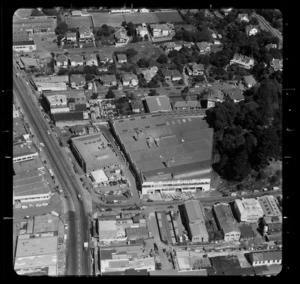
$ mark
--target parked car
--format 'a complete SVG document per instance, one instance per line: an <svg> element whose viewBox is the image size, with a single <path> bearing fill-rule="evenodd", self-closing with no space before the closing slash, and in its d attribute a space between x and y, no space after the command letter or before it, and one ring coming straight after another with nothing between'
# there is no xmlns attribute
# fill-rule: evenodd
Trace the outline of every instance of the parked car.
<svg viewBox="0 0 300 284"><path fill-rule="evenodd" d="M36 207L41 207L43 205L39 204L36 204Z"/></svg>

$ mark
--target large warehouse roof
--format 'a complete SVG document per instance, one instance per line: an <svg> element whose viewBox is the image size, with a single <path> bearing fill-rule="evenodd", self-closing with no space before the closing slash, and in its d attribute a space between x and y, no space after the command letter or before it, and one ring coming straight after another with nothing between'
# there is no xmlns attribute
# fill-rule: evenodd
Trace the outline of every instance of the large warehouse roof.
<svg viewBox="0 0 300 284"><path fill-rule="evenodd" d="M172 174L176 180L176 175L198 171L210 168L211 164L213 129L208 128L206 121L201 118L182 118L157 114L150 115L131 118L126 118L113 121L113 127L121 142L124 146L132 161L143 175L147 181L156 180L160 176L168 174Z"/></svg>

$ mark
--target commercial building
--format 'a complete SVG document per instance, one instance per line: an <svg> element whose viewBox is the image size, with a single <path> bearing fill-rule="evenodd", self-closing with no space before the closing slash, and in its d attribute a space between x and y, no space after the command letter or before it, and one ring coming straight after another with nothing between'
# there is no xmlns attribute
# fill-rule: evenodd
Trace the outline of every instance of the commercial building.
<svg viewBox="0 0 300 284"><path fill-rule="evenodd" d="M69 80L68 76L49 76L45 77L34 77L32 78L34 83L35 83L36 87L39 92L46 91L62 91L67 90L67 84L69 81Z"/></svg>
<svg viewBox="0 0 300 284"><path fill-rule="evenodd" d="M100 182L105 182L109 180L107 176L104 171L100 169L101 170L92 171L91 174L92 179L95 184L102 183Z"/></svg>
<svg viewBox="0 0 300 284"><path fill-rule="evenodd" d="M205 221L204 217L199 201L194 200L190 200L185 202L184 207L184 218L183 218L188 226L187 226L190 237L192 242L200 242L204 243L209 241L209 236L205 225Z"/></svg>
<svg viewBox="0 0 300 284"><path fill-rule="evenodd" d="M266 251L264 252L253 252L249 254L252 266L259 266L268 265L266 266L277 264L277 265L282 263L282 251Z"/></svg>
<svg viewBox="0 0 300 284"><path fill-rule="evenodd" d="M20 145L14 145L13 148L13 163L34 159L34 157L38 156L38 154L34 148L29 146L30 145L22 144Z"/></svg>
<svg viewBox="0 0 300 284"><path fill-rule="evenodd" d="M201 106L199 101L178 101L174 104L173 109L176 110L188 110L201 109Z"/></svg>
<svg viewBox="0 0 300 284"><path fill-rule="evenodd" d="M232 212L229 205L224 203L219 203L221 204L214 205L213 210L216 217L217 224L222 233L225 242L235 241L239 241L241 234L241 233L235 222Z"/></svg>
<svg viewBox="0 0 300 284"><path fill-rule="evenodd" d="M40 65L38 60L34 58L29 57L21 56L19 61L21 66L24 66L21 68L25 68L23 69L27 70L31 68L31 66L38 68L39 68Z"/></svg>
<svg viewBox="0 0 300 284"><path fill-rule="evenodd" d="M57 236L43 237L36 237L33 235L19 235L18 239L15 259L14 268L17 274L22 275L28 275L32 276L36 275L55 276L57 275L57 250L58 238Z"/></svg>
<svg viewBox="0 0 300 284"><path fill-rule="evenodd" d="M34 41L33 40L30 40L26 41L17 41L13 42L13 50L17 52L22 52L20 51L27 52L31 52L35 50L36 50L36 45Z"/></svg>
<svg viewBox="0 0 300 284"><path fill-rule="evenodd" d="M282 214L277 204L276 198L272 195L264 195L266 196L259 197L257 198L262 209L265 217L274 217L276 216L282 219Z"/></svg>
<svg viewBox="0 0 300 284"><path fill-rule="evenodd" d="M51 190L47 185L43 175L41 175L39 171L29 171L31 172L26 172L18 174L13 177L13 202L19 201L21 203L35 202L40 201L49 200L51 197Z"/></svg>
<svg viewBox="0 0 300 284"><path fill-rule="evenodd" d="M200 190L206 191L210 189L211 160L213 131L202 118L181 118L170 115L162 114L153 114L151 115L128 118L118 119L111 121L112 127L116 137L131 163L142 186L142 193L145 194L157 192L193 191Z"/></svg>
<svg viewBox="0 0 300 284"><path fill-rule="evenodd" d="M71 139L72 143L71 142L71 147L76 158L80 165L87 174L98 169L101 169L111 165L117 164L119 160L115 153L113 151L108 145L108 141L107 140L102 133L97 133L90 135L85 135L77 137Z"/></svg>
<svg viewBox="0 0 300 284"><path fill-rule="evenodd" d="M13 18L13 33L26 32L31 36L34 34L46 35L55 34L56 23L56 19L52 17L53 18L49 17L45 16L46 17L34 17L23 19Z"/></svg>
<svg viewBox="0 0 300 284"><path fill-rule="evenodd" d="M236 211L237 216L240 222L246 222L253 223L258 222L258 221L264 214L263 210L260 205L259 201L253 198L248 198L250 199L245 199L239 200L241 199L236 199L234 202L234 207Z"/></svg>
<svg viewBox="0 0 300 284"><path fill-rule="evenodd" d="M27 161L13 163L13 166L14 172L16 175L24 172L28 172L36 170L43 170L44 168L44 166L39 156L35 156L32 160L25 160Z"/></svg>
<svg viewBox="0 0 300 284"><path fill-rule="evenodd" d="M164 112L172 111L172 110L169 99L167 96L155 96L151 97L146 97L145 102L146 100L146 107L147 111L151 113Z"/></svg>
<svg viewBox="0 0 300 284"><path fill-rule="evenodd" d="M148 229L145 227L130 227L126 229L126 235L129 241L130 240L141 239L148 238L149 236Z"/></svg>
<svg viewBox="0 0 300 284"><path fill-rule="evenodd" d="M67 95L63 93L49 92L43 92L44 101L46 104L47 108L52 114L57 113L61 113L68 112L70 111L68 106L67 103Z"/></svg>

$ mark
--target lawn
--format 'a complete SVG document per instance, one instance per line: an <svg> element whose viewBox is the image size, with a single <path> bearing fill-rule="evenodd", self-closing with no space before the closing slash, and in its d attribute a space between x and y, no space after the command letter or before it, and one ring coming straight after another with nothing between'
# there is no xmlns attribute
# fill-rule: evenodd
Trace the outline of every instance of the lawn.
<svg viewBox="0 0 300 284"><path fill-rule="evenodd" d="M156 13L143 13L141 14L128 14L124 15L124 17L126 22L131 22L135 24L139 24L146 23L146 24L157 23L159 22L159 20L155 14Z"/></svg>
<svg viewBox="0 0 300 284"><path fill-rule="evenodd" d="M114 27L120 27L122 22L125 21L124 16L122 15L113 15L106 13L93 13L92 15L92 19L95 27L100 27L104 24Z"/></svg>
<svg viewBox="0 0 300 284"><path fill-rule="evenodd" d="M159 22L174 22L172 23L179 22L183 22L183 20L179 13L176 11L173 11L169 12L155 12L155 14L157 17Z"/></svg>
<svg viewBox="0 0 300 284"><path fill-rule="evenodd" d="M81 17L66 17L66 22L68 26L68 28L79 28L81 27L94 28L93 21L91 16L85 16Z"/></svg>

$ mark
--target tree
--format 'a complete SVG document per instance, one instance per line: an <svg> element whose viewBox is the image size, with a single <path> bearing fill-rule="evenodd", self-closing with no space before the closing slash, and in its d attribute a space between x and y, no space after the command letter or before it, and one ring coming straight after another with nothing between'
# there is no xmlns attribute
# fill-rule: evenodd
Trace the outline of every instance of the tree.
<svg viewBox="0 0 300 284"><path fill-rule="evenodd" d="M150 64L149 60L145 59L146 58L141 58L137 63L139 67L143 68L147 68L151 65Z"/></svg>
<svg viewBox="0 0 300 284"><path fill-rule="evenodd" d="M59 12L55 9L42 9L42 10L44 14L44 15L51 16L56 16Z"/></svg>
<svg viewBox="0 0 300 284"><path fill-rule="evenodd" d="M259 25L259 21L256 19L258 18L252 17L251 16L249 24L252 25Z"/></svg>
<svg viewBox="0 0 300 284"><path fill-rule="evenodd" d="M157 95L157 91L154 89L150 89L150 91L148 95L150 96L154 96Z"/></svg>
<svg viewBox="0 0 300 284"><path fill-rule="evenodd" d="M61 67L58 72L57 75L62 76L63 75L67 75L68 74L68 70L65 68L63 68Z"/></svg>
<svg viewBox="0 0 300 284"><path fill-rule="evenodd" d="M110 89L107 93L105 97L106 98L115 98L115 93Z"/></svg>
<svg viewBox="0 0 300 284"><path fill-rule="evenodd" d="M144 40L147 41L149 40L149 37L146 33L144 36Z"/></svg>
<svg viewBox="0 0 300 284"><path fill-rule="evenodd" d="M127 30L128 36L132 36L134 35L136 31L135 29L135 25L131 22L130 21L127 25Z"/></svg>
<svg viewBox="0 0 300 284"><path fill-rule="evenodd" d="M126 49L125 52L128 58L129 59L130 59L135 56L137 55L137 51L135 49L129 48L131 49Z"/></svg>
<svg viewBox="0 0 300 284"><path fill-rule="evenodd" d="M93 76L90 74L86 74L85 77L85 81L92 81L93 80Z"/></svg>
<svg viewBox="0 0 300 284"><path fill-rule="evenodd" d="M93 93L91 97L91 99L97 99L98 97L98 93Z"/></svg>
<svg viewBox="0 0 300 284"><path fill-rule="evenodd" d="M161 56L160 54L156 61L161 64L165 64L168 63L168 58L165 54L161 54Z"/></svg>
<svg viewBox="0 0 300 284"><path fill-rule="evenodd" d="M126 27L127 25L126 21L123 21L121 25L122 27Z"/></svg>
<svg viewBox="0 0 300 284"><path fill-rule="evenodd" d="M68 25L64 22L63 22L57 26L55 30L55 32L57 35L61 35L65 34L68 30Z"/></svg>

